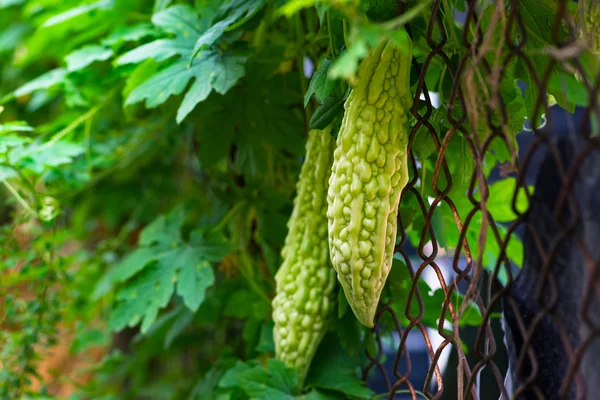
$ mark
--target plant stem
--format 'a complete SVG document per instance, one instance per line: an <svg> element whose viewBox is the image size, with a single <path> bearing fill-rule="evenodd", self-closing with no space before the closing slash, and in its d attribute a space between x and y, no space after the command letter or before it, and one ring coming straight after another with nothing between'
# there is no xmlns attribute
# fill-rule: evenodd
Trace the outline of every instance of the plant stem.
<svg viewBox="0 0 600 400"><path fill-rule="evenodd" d="M246 205L248 203L246 201L242 201L238 203L232 208L231 208L221 220L212 230L216 232L222 229L229 221L235 214L235 213L239 211L239 209Z"/></svg>
<svg viewBox="0 0 600 400"><path fill-rule="evenodd" d="M91 125L93 118L93 116L86 121L85 126L85 132L86 154L86 164L88 172L89 177L91 178L92 174L91 157L91 148L90 144L91 134Z"/></svg>
<svg viewBox="0 0 600 400"><path fill-rule="evenodd" d="M301 16L299 12L295 17L296 40L298 48L301 50L296 60L297 68L299 76L302 93L303 97L306 93L308 88L307 81L304 71L303 61L304 51L304 35ZM305 132L308 132L308 126L310 117L308 108L304 108L304 126Z"/></svg>
<svg viewBox="0 0 600 400"><path fill-rule="evenodd" d="M8 163L2 162L0 162L0 166L1 166L12 169L13 170L19 175L19 177L27 189L33 197L37 198L36 194L35 189L29 180L25 177L24 173L20 169L15 166Z"/></svg>
<svg viewBox="0 0 600 400"><path fill-rule="evenodd" d="M331 11L327 11L327 25L329 40L330 49L332 58L335 58L337 55L337 47L335 42L335 38L333 34L332 25Z"/></svg>
<svg viewBox="0 0 600 400"><path fill-rule="evenodd" d="M240 251L240 258L241 266L240 271L251 288L264 300L269 304L271 304L271 299L254 279L255 274L253 274L252 262L249 259L249 257L246 251Z"/></svg>
<svg viewBox="0 0 600 400"><path fill-rule="evenodd" d="M381 24L382 28L392 30L407 23L411 20L415 18L423 11L428 7L431 0L423 0L417 5L406 11L393 19Z"/></svg>
<svg viewBox="0 0 600 400"><path fill-rule="evenodd" d="M34 152L38 152L43 150L51 146L58 141L78 127L80 125L85 122L91 118L100 110L107 105L109 101L117 92L117 86L110 91L105 99L99 104L92 108L87 112L82 115L69 124L68 126L64 128L55 135L47 142L38 147Z"/></svg>
<svg viewBox="0 0 600 400"><path fill-rule="evenodd" d="M347 24L347 20L345 19L343 19L343 31L344 43L346 46L347 48L349 40L349 36Z"/></svg>
<svg viewBox="0 0 600 400"><path fill-rule="evenodd" d="M30 213L35 217L37 218L38 214L27 202L18 192L7 180L3 178L1 181L16 199L19 203L26 211Z"/></svg>

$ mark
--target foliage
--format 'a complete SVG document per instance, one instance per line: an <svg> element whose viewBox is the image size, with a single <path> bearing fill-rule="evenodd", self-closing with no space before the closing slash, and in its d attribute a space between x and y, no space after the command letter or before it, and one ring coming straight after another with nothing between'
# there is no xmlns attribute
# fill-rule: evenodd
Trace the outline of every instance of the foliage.
<svg viewBox="0 0 600 400"><path fill-rule="evenodd" d="M339 296L338 316L321 346L303 388L293 370L274 358L271 311L275 282L308 130L332 125L337 135L348 90L356 81L357 64L383 37L403 45L397 26L410 27L415 65L422 66L430 51L426 28L431 16L430 2L407 1L401 14L394 0L221 0L0 0L0 275L0 398L58 398L66 386L72 399L180 398L185 399L311 399L368 398L374 394L358 379L369 334L353 320L343 296ZM435 177L437 148L430 131L421 124L413 133L411 151L419 165L417 191L431 200L448 189L461 220L469 219L466 235L475 259L481 251L484 265L493 270L500 250L493 234L506 235L505 223L516 217L511 194L518 187L513 176L489 187L487 208L495 221L489 225L485 251L477 246L483 219L481 211L470 216L474 201L467 196L476 165L466 154L471 138L486 139L491 130L483 119L470 120L465 133L451 133L448 116L461 110L457 99L452 97L452 76L438 54L431 59L424 80L441 101L430 118L440 140L449 140L445 155L453 187L445 176ZM523 0L520 9L525 27L514 23L512 36L530 35L523 51L534 60L537 69L549 68L549 96L568 111L589 102L581 78L551 62L548 39L556 10L555 1ZM499 94L509 111L505 134L513 144L526 119L541 125L544 110L534 107L541 94L530 66L502 49L484 54L490 64L507 63ZM411 286L416 285L425 296L424 324L436 327L444 297L421 280L413 281L405 265L396 260L384 294L402 316ZM457 11L465 11L464 0L442 1L445 49L455 67L466 50L461 47L462 25L453 19ZM422 233L425 220L415 194L405 193L399 211L411 246L425 245L432 237ZM431 219L439 246L450 253L460 244L453 211L442 202ZM81 360L81 375L69 376L51 365L48 349L65 344L68 359ZM512 161L503 140L494 140L484 160L484 177L500 164ZM492 18L496 4L482 0L482 31L497 31L499 47L503 34ZM521 264L521 243L513 237L506 250L509 260ZM487 94L474 71L466 99ZM482 320L477 308L469 304L461 324L476 325ZM597 59L584 52L583 69L593 71ZM515 197L515 207L521 211L528 205L525 194ZM417 101L416 113L427 113L426 101ZM491 103L489 98L476 97L472 107ZM415 95L418 69L411 75L411 93ZM431 33L436 41L443 35L439 30ZM456 305L466 300L455 294ZM481 193L475 184L475 202ZM504 118L498 111L494 124Z"/></svg>

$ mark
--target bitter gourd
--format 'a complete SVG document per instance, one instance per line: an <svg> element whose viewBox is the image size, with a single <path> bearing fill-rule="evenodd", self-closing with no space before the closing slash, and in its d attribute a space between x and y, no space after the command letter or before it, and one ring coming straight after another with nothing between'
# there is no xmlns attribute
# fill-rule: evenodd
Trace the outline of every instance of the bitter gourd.
<svg viewBox="0 0 600 400"><path fill-rule="evenodd" d="M306 374L310 363L327 328L327 321L331 313L335 299L335 273L330 263L327 233L327 188L333 157L334 140L329 126L326 130L313 130L309 132L306 148L306 157L299 177L293 211L288 222L288 231L282 251L283 262L276 275L276 295L273 301L274 337L277 358L296 370L301 384Z"/></svg>
<svg viewBox="0 0 600 400"><path fill-rule="evenodd" d="M588 0L584 2L580 2L580 7L582 7L583 21L583 30L586 31L581 33L590 41L591 50L597 55L600 56L600 4L595 0Z"/></svg>
<svg viewBox="0 0 600 400"><path fill-rule="evenodd" d="M391 267L396 235L398 206L401 192L408 180L407 155L408 128L407 123L409 109L412 104L409 79L412 55L412 43L406 35L406 47L400 48L392 42L384 40L368 54L359 66L357 86L353 89L344 105L345 111L337 141L328 194L328 227L331 258L346 297L356 317L366 326L372 327L379 298Z"/></svg>

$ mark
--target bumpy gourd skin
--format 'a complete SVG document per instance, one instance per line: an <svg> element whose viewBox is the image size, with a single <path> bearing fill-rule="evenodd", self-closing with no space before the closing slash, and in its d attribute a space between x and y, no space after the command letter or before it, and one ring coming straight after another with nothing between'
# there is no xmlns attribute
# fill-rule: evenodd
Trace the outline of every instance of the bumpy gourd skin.
<svg viewBox="0 0 600 400"><path fill-rule="evenodd" d="M408 114L412 101L409 81L412 45L407 36L407 46L401 50L391 42L383 41L363 60L359 68L358 83L345 103L345 113L337 140L328 195L329 242L332 262L347 299L356 317L367 327L372 327L379 298L391 267L396 236L398 207L401 192L408 180L407 155L408 128L407 124Z"/></svg>
<svg viewBox="0 0 600 400"><path fill-rule="evenodd" d="M586 8L583 9L584 28L587 32L590 41L591 49L595 54L600 56L600 3L598 3L598 0L588 0L582 5Z"/></svg>
<svg viewBox="0 0 600 400"><path fill-rule="evenodd" d="M327 234L327 188L333 157L334 141L330 134L331 129L310 131L306 147L306 158L299 177L293 211L288 223L288 232L282 252L283 263L276 275L276 295L273 301L274 337L277 358L297 370L300 384L303 380L321 339L326 332L327 322L334 308L336 279L334 271L330 264Z"/></svg>

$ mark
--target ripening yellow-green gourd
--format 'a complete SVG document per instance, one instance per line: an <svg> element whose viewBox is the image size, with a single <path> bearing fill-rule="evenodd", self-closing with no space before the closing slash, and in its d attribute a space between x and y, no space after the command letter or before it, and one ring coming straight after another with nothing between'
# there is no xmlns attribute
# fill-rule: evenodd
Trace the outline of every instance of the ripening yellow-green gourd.
<svg viewBox="0 0 600 400"><path fill-rule="evenodd" d="M410 71L412 56L412 43L406 34L405 46L399 47L394 41L382 40L360 64L357 82L345 104L345 112L337 141L328 192L328 226L331 260L349 303L356 317L367 327L372 327L378 302L392 264L393 251L396 239L397 218L400 195L408 180L407 154L408 124L409 111L413 101L410 90Z"/></svg>

